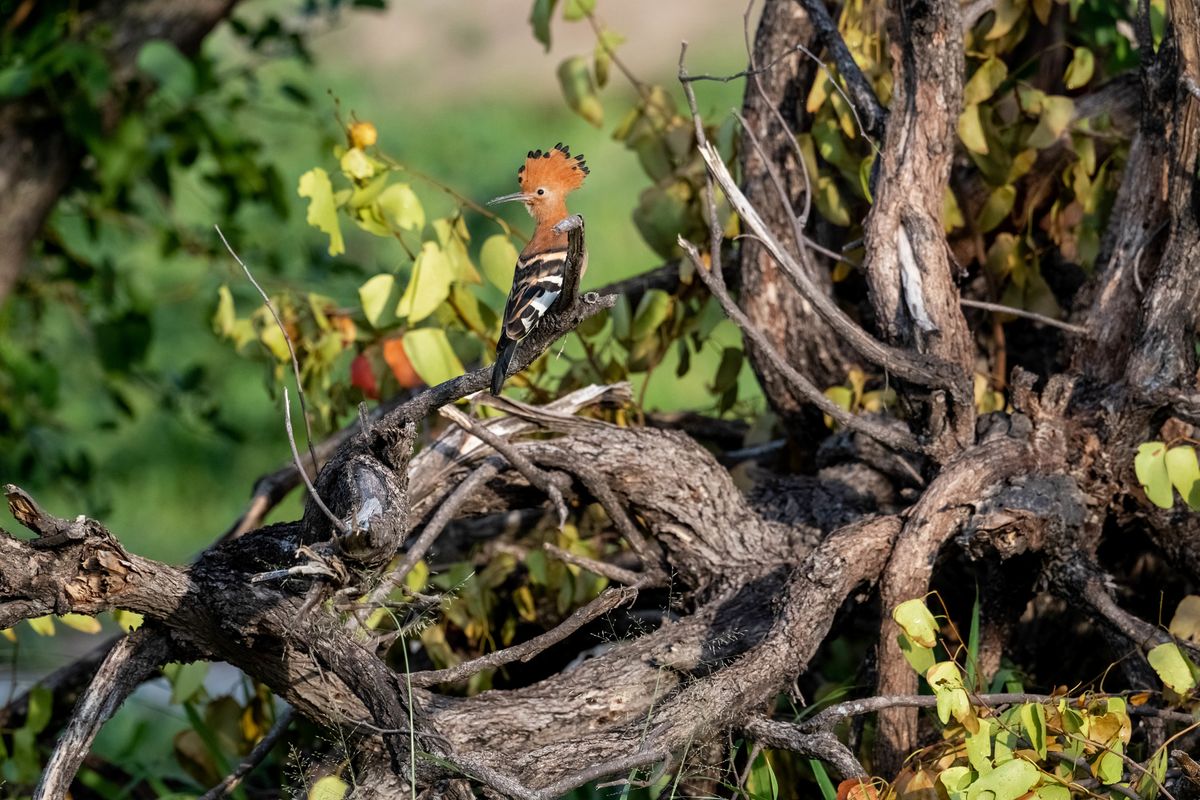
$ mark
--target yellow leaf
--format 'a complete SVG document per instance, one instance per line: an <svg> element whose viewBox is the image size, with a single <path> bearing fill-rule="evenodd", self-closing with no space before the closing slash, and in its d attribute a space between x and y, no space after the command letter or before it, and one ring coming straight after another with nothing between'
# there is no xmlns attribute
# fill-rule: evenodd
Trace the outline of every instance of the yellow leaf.
<svg viewBox="0 0 1200 800"><path fill-rule="evenodd" d="M414 264L412 275L396 310L397 316L407 318L409 323L416 323L428 317L449 295L452 278L450 267L444 253L435 242L425 242ZM412 352L406 346L406 350L412 358Z"/></svg>
<svg viewBox="0 0 1200 800"><path fill-rule="evenodd" d="M978 104L990 98L1007 77L1008 73L1007 67L1003 61L993 56L988 59L973 73L964 88L964 104L969 106Z"/></svg>
<svg viewBox="0 0 1200 800"><path fill-rule="evenodd" d="M103 629L100 621L93 617L77 614L66 614L59 617L59 621L71 628L85 633L92 634L98 633Z"/></svg>
<svg viewBox="0 0 1200 800"><path fill-rule="evenodd" d="M376 127L371 122L360 121L351 125L349 129L349 135L353 148L364 148L376 144L378 136Z"/></svg>
<svg viewBox="0 0 1200 800"><path fill-rule="evenodd" d="M27 620L30 627L40 636L52 636L56 633L52 616L44 616L42 617L34 618Z"/></svg>
<svg viewBox="0 0 1200 800"><path fill-rule="evenodd" d="M969 150L981 155L989 152L978 105L968 105L959 118L957 127L959 138Z"/></svg>
<svg viewBox="0 0 1200 800"><path fill-rule="evenodd" d="M1200 643L1200 595L1188 595L1180 602L1174 614L1169 626L1170 633L1178 638Z"/></svg>
<svg viewBox="0 0 1200 800"><path fill-rule="evenodd" d="M350 788L348 784L337 776L330 775L321 778L314 783L308 794L308 800L342 800L348 795Z"/></svg>
<svg viewBox="0 0 1200 800"><path fill-rule="evenodd" d="M360 147L355 147L346 151L340 160L340 168L347 176L359 181L371 178L375 172L375 167Z"/></svg>
<svg viewBox="0 0 1200 800"><path fill-rule="evenodd" d="M329 175L322 168L314 168L300 177L297 194L310 199L306 220L311 225L326 233L330 238L328 253L332 256L345 252L344 242L340 229Z"/></svg>
<svg viewBox="0 0 1200 800"><path fill-rule="evenodd" d="M1027 141L1028 146L1043 149L1050 146L1056 142L1066 130L1074 116L1074 105L1072 100L1068 97L1048 95L1041 99L1041 112L1038 124Z"/></svg>

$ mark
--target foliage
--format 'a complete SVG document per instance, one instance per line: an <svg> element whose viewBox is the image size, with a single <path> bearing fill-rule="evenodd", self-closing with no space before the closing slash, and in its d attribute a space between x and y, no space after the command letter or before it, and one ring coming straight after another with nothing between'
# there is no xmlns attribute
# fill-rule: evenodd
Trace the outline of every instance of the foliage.
<svg viewBox="0 0 1200 800"><path fill-rule="evenodd" d="M943 741L918 753L893 786L900 795L938 785L951 799L1036 797L1042 800L1065 800L1081 791L1079 782L1093 777L1103 786L1134 792L1141 797L1156 798L1165 774L1167 744L1142 755L1143 765L1130 763L1131 707L1145 704L1151 693L1145 692L1123 696L1057 691L1049 698L1013 702L1004 709L991 708L976 698L983 687L970 680L961 637L946 617L941 624L922 599L912 599L897 606L891 615L901 628L901 648L937 699L937 718L943 730ZM1175 642L1151 647L1146 656L1164 684L1163 697L1171 704L1193 713L1200 705L1195 688L1200 669ZM1180 638L1196 639L1200 596L1189 596L1179 605L1169 631Z"/></svg>

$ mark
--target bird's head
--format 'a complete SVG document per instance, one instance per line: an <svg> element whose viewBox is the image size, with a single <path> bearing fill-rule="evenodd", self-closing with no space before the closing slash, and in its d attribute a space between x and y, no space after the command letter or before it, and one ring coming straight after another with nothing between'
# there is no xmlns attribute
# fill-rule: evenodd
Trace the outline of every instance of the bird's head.
<svg viewBox="0 0 1200 800"><path fill-rule="evenodd" d="M530 151L524 164L518 171L518 178L521 191L489 200L489 205L506 202L521 201L534 218L540 221L556 222L566 216L565 201L567 194L581 187L589 169L582 155L572 157L567 146L559 143L551 150L544 153L540 150Z"/></svg>

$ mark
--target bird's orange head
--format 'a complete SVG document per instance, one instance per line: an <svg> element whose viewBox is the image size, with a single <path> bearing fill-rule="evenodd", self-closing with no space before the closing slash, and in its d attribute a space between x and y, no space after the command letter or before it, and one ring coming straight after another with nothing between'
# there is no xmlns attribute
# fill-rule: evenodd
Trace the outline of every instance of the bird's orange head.
<svg viewBox="0 0 1200 800"><path fill-rule="evenodd" d="M492 199L489 204L516 201L523 202L535 220L552 224L556 223L567 216L565 201L567 194L581 187L589 169L582 155L572 157L567 146L559 143L551 150L544 153L540 150L530 151L524 164L518 169L518 180L522 191Z"/></svg>

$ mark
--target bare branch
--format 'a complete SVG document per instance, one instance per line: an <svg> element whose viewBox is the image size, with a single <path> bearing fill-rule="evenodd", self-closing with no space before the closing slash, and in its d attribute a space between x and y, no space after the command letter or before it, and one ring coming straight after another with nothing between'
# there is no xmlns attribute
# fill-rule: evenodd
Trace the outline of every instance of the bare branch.
<svg viewBox="0 0 1200 800"><path fill-rule="evenodd" d="M611 564L567 551L547 541L543 546L546 551L560 560L569 563L628 586L639 585L647 585L648 576L638 574Z"/></svg>
<svg viewBox="0 0 1200 800"><path fill-rule="evenodd" d="M409 679L413 686L424 687L460 681L487 669L493 669L516 661L527 662L550 647L563 641L585 625L636 597L638 586L633 585L621 588L609 588L587 604L579 608L569 617L553 629L521 643L445 669L410 674Z"/></svg>
<svg viewBox="0 0 1200 800"><path fill-rule="evenodd" d="M230 774L200 797L200 800L219 800L236 789L245 777L264 760L290 726L295 713L290 707L281 710L276 717L274 724Z"/></svg>
<svg viewBox="0 0 1200 800"><path fill-rule="evenodd" d="M284 414L285 425L288 441L293 457L295 466L309 492L310 497L338 532L349 536L352 532L343 520L337 518L324 502L317 491L306 471L302 467L292 428L289 396L286 386L283 393L285 416ZM313 457L315 464L315 453Z"/></svg>

